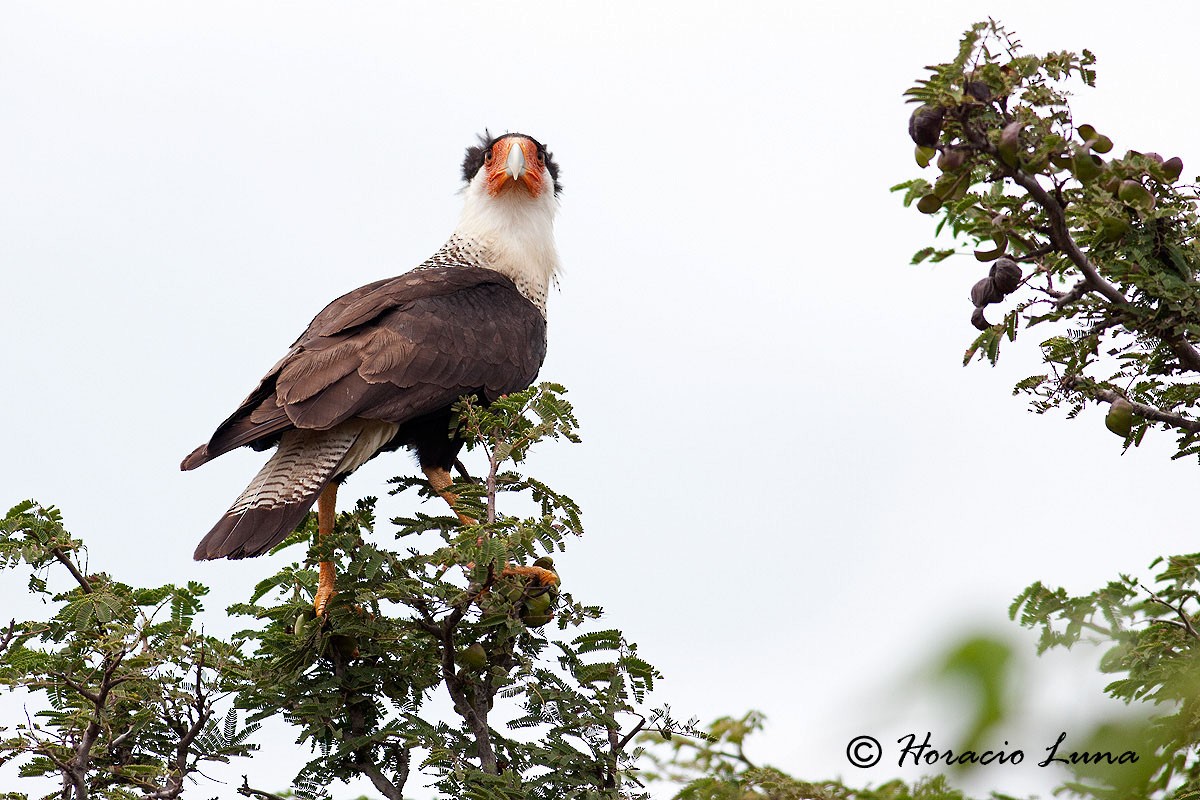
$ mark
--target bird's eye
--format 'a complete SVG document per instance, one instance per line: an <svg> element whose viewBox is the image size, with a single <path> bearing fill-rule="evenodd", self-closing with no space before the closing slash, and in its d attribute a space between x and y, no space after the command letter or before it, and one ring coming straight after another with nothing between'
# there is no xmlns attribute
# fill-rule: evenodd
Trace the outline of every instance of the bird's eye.
<svg viewBox="0 0 1200 800"><path fill-rule="evenodd" d="M492 152L489 148L484 155L484 162L487 163L492 160Z"/></svg>

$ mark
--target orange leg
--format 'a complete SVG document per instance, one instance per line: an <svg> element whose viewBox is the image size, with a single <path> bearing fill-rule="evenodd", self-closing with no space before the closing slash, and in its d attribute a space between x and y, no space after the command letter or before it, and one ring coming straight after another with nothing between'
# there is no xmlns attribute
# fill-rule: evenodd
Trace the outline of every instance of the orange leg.
<svg viewBox="0 0 1200 800"><path fill-rule="evenodd" d="M502 570L501 577L516 575L541 586L556 586L559 582L559 577L555 572L536 566L529 566L509 565Z"/></svg>
<svg viewBox="0 0 1200 800"><path fill-rule="evenodd" d="M318 534L321 539L333 532L336 512L336 505L337 483L330 483L322 492L318 499ZM323 561L319 563L319 582L314 604L317 617L323 616L329 601L335 593L335 567L333 562Z"/></svg>
<svg viewBox="0 0 1200 800"><path fill-rule="evenodd" d="M454 483L449 471L435 467L422 468L427 478L434 489L449 505L463 525L474 525L478 524L476 520L458 512L455 507L458 497L447 489Z"/></svg>

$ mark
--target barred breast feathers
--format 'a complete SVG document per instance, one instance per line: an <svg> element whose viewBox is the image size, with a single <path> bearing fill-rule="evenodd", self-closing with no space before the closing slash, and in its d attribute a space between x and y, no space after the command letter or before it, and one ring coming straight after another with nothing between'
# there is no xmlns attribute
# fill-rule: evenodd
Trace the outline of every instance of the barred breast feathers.
<svg viewBox="0 0 1200 800"><path fill-rule="evenodd" d="M422 264L420 268L440 266L472 266L492 269L510 278L521 293L545 315L548 290L559 269L559 261L553 234L553 225L558 203L552 192L544 192L532 202L515 191L490 197L482 171L464 188L465 202L460 221L453 235L441 249Z"/></svg>

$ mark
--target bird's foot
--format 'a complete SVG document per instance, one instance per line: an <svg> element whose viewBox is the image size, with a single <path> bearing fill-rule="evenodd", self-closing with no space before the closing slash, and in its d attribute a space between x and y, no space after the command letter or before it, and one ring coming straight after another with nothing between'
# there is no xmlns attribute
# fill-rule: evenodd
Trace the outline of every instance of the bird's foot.
<svg viewBox="0 0 1200 800"><path fill-rule="evenodd" d="M314 600L314 609L318 618L324 618L329 602L336 593L334 577L334 567L333 562L319 562L319 581L317 590Z"/></svg>

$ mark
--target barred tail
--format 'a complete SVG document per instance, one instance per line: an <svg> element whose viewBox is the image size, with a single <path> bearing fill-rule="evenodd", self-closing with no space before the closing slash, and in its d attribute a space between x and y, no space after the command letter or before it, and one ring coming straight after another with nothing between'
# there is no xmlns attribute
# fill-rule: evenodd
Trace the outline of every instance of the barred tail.
<svg viewBox="0 0 1200 800"><path fill-rule="evenodd" d="M301 522L322 491L337 476L352 471L371 457L395 434L396 425L355 420L325 431L307 430L291 430L284 434L276 451L231 507L199 544L194 553L195 560L260 556L287 537Z"/></svg>

